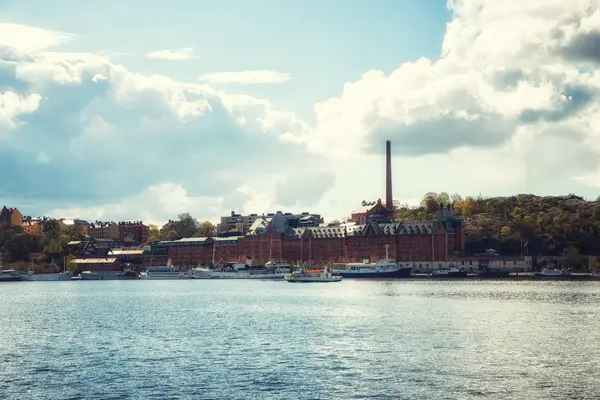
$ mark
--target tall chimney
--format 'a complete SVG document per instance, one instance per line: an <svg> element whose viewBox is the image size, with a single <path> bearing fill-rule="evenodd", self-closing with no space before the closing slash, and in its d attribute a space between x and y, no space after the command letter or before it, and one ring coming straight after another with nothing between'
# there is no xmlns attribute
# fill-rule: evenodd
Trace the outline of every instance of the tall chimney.
<svg viewBox="0 0 600 400"><path fill-rule="evenodd" d="M391 141L387 140L386 143L386 206L386 210L391 213L394 209L393 205L392 186L392 181L391 158Z"/></svg>

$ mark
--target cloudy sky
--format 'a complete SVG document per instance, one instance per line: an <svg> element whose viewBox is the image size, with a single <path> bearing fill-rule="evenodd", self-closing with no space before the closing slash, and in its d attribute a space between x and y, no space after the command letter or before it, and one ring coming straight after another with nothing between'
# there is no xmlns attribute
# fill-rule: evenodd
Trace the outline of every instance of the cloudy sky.
<svg viewBox="0 0 600 400"><path fill-rule="evenodd" d="M413 204L428 191L490 196L529 193L545 195L575 193L591 199L600 194L600 51L600 0L449 0L351 0L345 1L277 0L105 0L101 2L54 0L49 8L47 0L0 0L0 203L18 207L24 214L121 220L126 219L162 222L188 210L199 219L214 220L232 210L258 213L279 210L320 212L330 219L346 216L362 201L384 197L384 140L392 139L394 198Z"/></svg>

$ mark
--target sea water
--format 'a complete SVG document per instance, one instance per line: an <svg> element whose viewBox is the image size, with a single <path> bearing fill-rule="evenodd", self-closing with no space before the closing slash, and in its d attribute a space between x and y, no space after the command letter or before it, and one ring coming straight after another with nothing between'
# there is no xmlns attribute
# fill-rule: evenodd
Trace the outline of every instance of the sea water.
<svg viewBox="0 0 600 400"><path fill-rule="evenodd" d="M281 281L229 280L22 282L0 283L0 399L348 399L371 398L442 399L597 399L600 391L600 282L590 282L355 280L347 279L340 283L294 284Z"/></svg>

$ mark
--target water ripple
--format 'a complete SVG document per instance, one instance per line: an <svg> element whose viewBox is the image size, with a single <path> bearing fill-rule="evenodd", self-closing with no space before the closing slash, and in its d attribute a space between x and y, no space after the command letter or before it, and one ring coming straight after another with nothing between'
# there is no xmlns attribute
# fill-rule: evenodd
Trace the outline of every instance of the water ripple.
<svg viewBox="0 0 600 400"><path fill-rule="evenodd" d="M498 399L592 399L600 390L600 380L595 376L600 366L600 282L371 281L346 281L339 285L290 285L284 282L207 281L161 282L157 281L8 284L0 286L0 398L13 399L299 399Z"/></svg>

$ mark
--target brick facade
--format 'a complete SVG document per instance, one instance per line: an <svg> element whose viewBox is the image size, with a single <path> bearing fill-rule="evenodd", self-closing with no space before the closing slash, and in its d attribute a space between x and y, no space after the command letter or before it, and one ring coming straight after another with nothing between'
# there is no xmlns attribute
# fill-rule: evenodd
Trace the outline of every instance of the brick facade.
<svg viewBox="0 0 600 400"><path fill-rule="evenodd" d="M233 261L242 262L249 256L253 261L253 265L261 265L269 261L287 262L293 264L315 264L320 265L338 262L359 262L367 258L372 262L385 259L386 253L391 260L411 262L448 261L455 252L464 250L463 246L464 242L461 221L445 213L442 219L429 222L371 222L364 224L339 227L313 227L291 228L281 216L257 220L247 235L238 237L196 238L189 238L168 242L160 242L152 247L153 266L164 262L165 257L170 258L173 265L193 267L200 265L211 265L214 251L214 263L220 265ZM150 264L147 259L144 264Z"/></svg>

